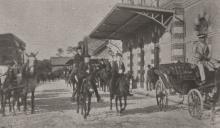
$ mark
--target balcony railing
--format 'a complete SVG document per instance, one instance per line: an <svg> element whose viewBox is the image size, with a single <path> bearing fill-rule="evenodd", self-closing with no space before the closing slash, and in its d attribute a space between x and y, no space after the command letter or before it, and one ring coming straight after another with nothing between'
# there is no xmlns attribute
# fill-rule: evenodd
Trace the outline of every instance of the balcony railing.
<svg viewBox="0 0 220 128"><path fill-rule="evenodd" d="M121 3L126 4L134 5L145 6L151 6L156 7L166 4L171 1L174 1L172 0L121 0Z"/></svg>
<svg viewBox="0 0 220 128"><path fill-rule="evenodd" d="M122 0L120 1L124 4L136 5L143 6L156 6L156 0Z"/></svg>

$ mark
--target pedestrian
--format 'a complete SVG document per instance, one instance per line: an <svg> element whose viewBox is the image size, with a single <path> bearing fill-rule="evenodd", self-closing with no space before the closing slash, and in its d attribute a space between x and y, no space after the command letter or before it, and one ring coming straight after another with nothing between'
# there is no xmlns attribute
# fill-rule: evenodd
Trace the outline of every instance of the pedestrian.
<svg viewBox="0 0 220 128"><path fill-rule="evenodd" d="M147 68L147 72L146 83L146 87L147 91L150 91L151 89L151 65L148 65Z"/></svg>

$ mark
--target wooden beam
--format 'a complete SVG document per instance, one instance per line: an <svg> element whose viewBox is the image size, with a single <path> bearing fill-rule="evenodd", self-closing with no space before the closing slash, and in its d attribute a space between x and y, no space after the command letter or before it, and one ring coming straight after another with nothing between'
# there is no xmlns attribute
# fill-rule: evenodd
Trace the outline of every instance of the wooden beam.
<svg viewBox="0 0 220 128"><path fill-rule="evenodd" d="M160 23L162 22L158 20L153 17L143 14L145 13L135 12L138 13L140 15L142 15L156 22L162 26L164 28L166 28L166 25L165 27L163 23Z"/></svg>
<svg viewBox="0 0 220 128"><path fill-rule="evenodd" d="M133 21L137 19L139 16L137 13L136 15L130 18L129 20L122 24L122 26L120 27L115 31L111 34L110 35L109 37L111 37L117 33L119 31L129 24Z"/></svg>
<svg viewBox="0 0 220 128"><path fill-rule="evenodd" d="M166 25L173 17L174 16L170 16L167 20L164 21L164 25Z"/></svg>

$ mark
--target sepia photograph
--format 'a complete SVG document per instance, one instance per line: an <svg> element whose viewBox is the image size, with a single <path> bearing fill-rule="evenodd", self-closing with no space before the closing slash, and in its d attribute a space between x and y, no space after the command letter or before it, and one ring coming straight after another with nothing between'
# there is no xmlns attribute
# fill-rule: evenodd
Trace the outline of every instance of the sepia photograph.
<svg viewBox="0 0 220 128"><path fill-rule="evenodd" d="M0 0L0 128L220 128L220 0Z"/></svg>

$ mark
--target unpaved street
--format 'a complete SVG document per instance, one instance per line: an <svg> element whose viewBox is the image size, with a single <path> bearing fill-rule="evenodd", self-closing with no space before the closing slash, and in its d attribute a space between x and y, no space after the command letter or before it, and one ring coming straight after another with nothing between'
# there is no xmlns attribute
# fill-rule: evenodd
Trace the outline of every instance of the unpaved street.
<svg viewBox="0 0 220 128"><path fill-rule="evenodd" d="M110 111L109 106L109 99L107 94L100 92L102 97L105 101L102 103L97 103L95 96L93 96L92 109L90 115L87 120L84 120L82 116L76 113L76 102L72 103L70 99L71 95L71 88L66 86L63 81L58 81L40 85L36 91L36 114L31 115L29 112L25 114L22 112L17 112L16 117L8 113L6 117L0 116L0 128L61 128L207 128L212 127L216 128L220 126L219 116L218 114L215 126L210 125L208 110L202 120L197 120L190 117L187 111L186 106L180 106L175 103L171 103L167 112L160 112L156 105L156 101L154 97L150 96L147 97L136 93L133 97L129 97L127 110L121 115L116 114L114 106L112 111Z"/></svg>

